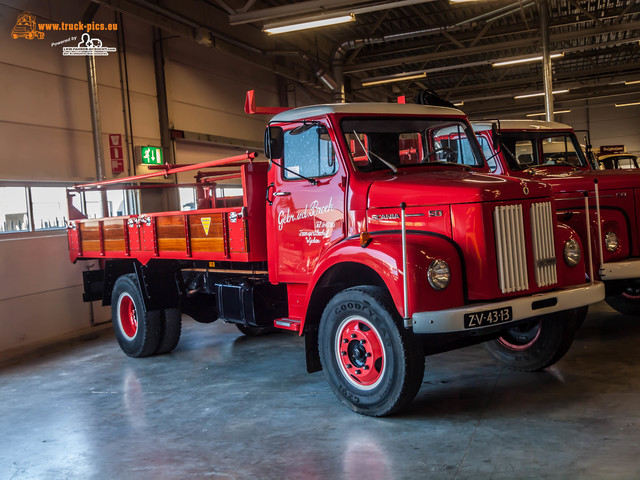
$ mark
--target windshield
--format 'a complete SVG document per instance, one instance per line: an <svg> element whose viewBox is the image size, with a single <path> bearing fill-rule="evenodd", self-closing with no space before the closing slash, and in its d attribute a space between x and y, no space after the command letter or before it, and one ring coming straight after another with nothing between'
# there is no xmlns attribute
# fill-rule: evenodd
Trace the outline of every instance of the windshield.
<svg viewBox="0 0 640 480"><path fill-rule="evenodd" d="M502 132L502 143L507 153L508 161L514 169L521 170L543 166L588 167L587 163L582 149L573 133L525 132Z"/></svg>
<svg viewBox="0 0 640 480"><path fill-rule="evenodd" d="M601 157L598 161L600 169L617 169L615 168L623 169L638 168L637 157L633 155L616 155L608 157Z"/></svg>
<svg viewBox="0 0 640 480"><path fill-rule="evenodd" d="M366 118L346 118L341 121L341 126L353 163L358 170L368 172L382 170L394 171L401 167L422 165L455 164L471 166L483 166L483 158L471 129L466 123L456 119L446 119L383 117L368 117Z"/></svg>

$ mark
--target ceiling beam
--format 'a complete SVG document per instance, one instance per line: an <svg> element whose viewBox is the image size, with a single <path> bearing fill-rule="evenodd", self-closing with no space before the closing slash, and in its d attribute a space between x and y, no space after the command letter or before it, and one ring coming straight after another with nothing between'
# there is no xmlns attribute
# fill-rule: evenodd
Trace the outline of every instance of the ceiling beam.
<svg viewBox="0 0 640 480"><path fill-rule="evenodd" d="M247 20L237 21L238 16L248 16L255 13L257 17L260 17L257 12L252 12L229 15L229 24L234 26L246 23L263 23L269 20L274 20L277 22L272 25L282 25L292 22L315 20L341 15L360 15L375 12L388 10L437 1L438 0L398 0L391 2L380 1L376 2L372 5L354 6L354 4L361 3L360 0L346 4L348 8L340 9L343 5L337 6L335 9L331 8L323 8L328 6L326 1L322 0L322 8L315 8L310 11L314 15L298 14L294 13L302 3L297 3L284 6L272 7L272 9L282 9L283 14L277 15L268 15L262 20ZM288 13L285 13L288 9L292 10Z"/></svg>
<svg viewBox="0 0 640 480"><path fill-rule="evenodd" d="M438 60L459 58L461 56L476 55L480 54L497 52L501 50L523 47L531 45L533 38L527 38L466 48L464 50L458 49L451 49L424 55L416 55L404 57L398 57L388 60L351 65L344 68L344 73L347 74L366 71L375 69L392 67L430 61ZM573 40L595 35L602 35L616 32L640 29L640 21L635 21L622 24L602 26L595 28L584 29L576 31L553 34L549 37L552 43L557 43L568 40Z"/></svg>
<svg viewBox="0 0 640 480"><path fill-rule="evenodd" d="M341 0L310 0L306 1L294 3L240 13L233 14L229 16L229 25L237 25L249 23L260 22L306 14L314 12L317 13L325 12L333 8L340 8L365 3L371 0L353 0L349 1Z"/></svg>
<svg viewBox="0 0 640 480"><path fill-rule="evenodd" d="M485 92L487 97L495 98L491 95L498 92L510 95L514 93L522 93L523 88L531 85L536 87L541 85L542 80L540 75L536 75L523 78L500 81L494 81L465 86L448 90L448 94L464 100L465 95L474 94L480 91ZM556 86L560 87L571 86L567 82L573 81L574 83L579 81L588 82L590 78L605 74L612 74L627 71L640 70L640 61L615 66L609 65L603 67L585 70L572 71L557 75L555 79ZM575 88L579 88L592 87L599 84L597 81L595 84L591 84L576 85ZM477 96L472 99L467 99L469 102L475 99L481 100L483 96Z"/></svg>

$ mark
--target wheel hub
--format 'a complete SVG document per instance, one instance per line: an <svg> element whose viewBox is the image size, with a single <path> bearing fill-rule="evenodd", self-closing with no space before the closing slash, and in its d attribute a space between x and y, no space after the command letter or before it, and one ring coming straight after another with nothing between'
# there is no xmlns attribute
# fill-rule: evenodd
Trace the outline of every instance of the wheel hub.
<svg viewBox="0 0 640 480"><path fill-rule="evenodd" d="M536 342L541 332L541 321L537 320L521 324L508 329L498 340L501 344L510 349L518 351L526 350L528 348Z"/></svg>
<svg viewBox="0 0 640 480"><path fill-rule="evenodd" d="M133 300L129 295L125 294L120 298L119 311L119 320L120 326L123 332L128 338L132 338L136 335L138 324L136 310Z"/></svg>
<svg viewBox="0 0 640 480"><path fill-rule="evenodd" d="M374 388L381 380L384 369L384 349L378 333L369 322L359 317L354 317L345 320L338 330L336 340L338 363L342 373L351 383L361 388L365 387Z"/></svg>
<svg viewBox="0 0 640 480"><path fill-rule="evenodd" d="M625 289L622 295L627 298L633 300L640 300L640 283L636 278L632 281L628 281Z"/></svg>

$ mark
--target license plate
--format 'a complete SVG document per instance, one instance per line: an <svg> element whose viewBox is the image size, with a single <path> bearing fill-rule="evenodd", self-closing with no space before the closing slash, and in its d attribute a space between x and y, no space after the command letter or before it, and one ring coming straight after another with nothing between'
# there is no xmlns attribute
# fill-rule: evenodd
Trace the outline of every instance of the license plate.
<svg viewBox="0 0 640 480"><path fill-rule="evenodd" d="M504 307L504 308L481 311L481 312L468 313L464 314L464 328L475 328L488 326L505 322L507 322L513 319L512 307Z"/></svg>

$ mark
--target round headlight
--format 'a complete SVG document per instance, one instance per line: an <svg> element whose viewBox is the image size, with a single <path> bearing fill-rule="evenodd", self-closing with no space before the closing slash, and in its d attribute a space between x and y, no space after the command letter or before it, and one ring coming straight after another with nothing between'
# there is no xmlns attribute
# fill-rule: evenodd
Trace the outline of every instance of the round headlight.
<svg viewBox="0 0 640 480"><path fill-rule="evenodd" d="M569 239L564 245L564 257L566 264L572 267L576 266L580 262L581 256L581 252L580 247L577 241L573 239Z"/></svg>
<svg viewBox="0 0 640 480"><path fill-rule="evenodd" d="M609 231L605 236L605 240L604 238L606 249L610 252L615 252L618 248L619 245L618 238L615 232L611 231Z"/></svg>
<svg viewBox="0 0 640 480"><path fill-rule="evenodd" d="M444 260L438 259L435 260L429 265L427 275L429 283L434 290L442 290L447 287L450 281L451 275L449 266Z"/></svg>

